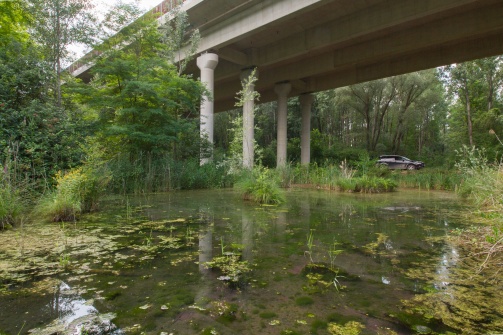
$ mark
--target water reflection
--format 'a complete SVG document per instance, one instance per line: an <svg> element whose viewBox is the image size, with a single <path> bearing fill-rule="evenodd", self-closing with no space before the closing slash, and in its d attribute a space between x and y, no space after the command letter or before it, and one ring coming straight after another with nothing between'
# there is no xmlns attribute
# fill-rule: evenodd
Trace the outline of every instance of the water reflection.
<svg viewBox="0 0 503 335"><path fill-rule="evenodd" d="M242 259L251 263L253 262L254 237L255 236L254 221L245 211L242 211L241 222L241 227L242 227L241 231L242 235L241 238L243 247L242 254Z"/></svg>
<svg viewBox="0 0 503 335"><path fill-rule="evenodd" d="M143 206L134 214L141 219L126 223L117 221L115 213L111 214L105 226L108 234L120 234L122 247L119 267L109 260L96 260L90 255L74 262L89 262L89 271L95 271L94 281L87 283L87 292L80 295L64 282L60 284L50 304L44 303L53 315L68 324L98 313L97 309L117 313L117 325L124 328L140 325L138 331L149 333L171 332L182 335L199 334L208 329L215 329L220 334L277 334L291 330L305 334L310 332L311 322L326 323L329 319L353 317L372 328L369 332L377 333L376 327L387 327L402 335L391 316L396 314L401 301L421 291L424 282L410 280L403 274L410 270L419 272L425 259L432 260L442 278L436 285L440 286L449 284L449 268L456 265L458 252L438 241L455 222L444 209L452 205L453 201L436 198L434 194L418 197L418 193L365 196L313 191L289 191L286 205L275 207L266 207L244 202L232 191L220 190L157 195L131 200L131 206ZM254 264L249 283L237 288L218 280L219 272L206 269L205 264L222 255L223 251L240 251L242 259ZM332 283L335 272L342 288L339 292ZM0 319L12 315L2 308L0 299ZM161 242L172 235L177 241L168 245ZM211 310L202 311L188 308L194 304ZM194 243L186 243L189 230L194 238ZM297 301L298 297L307 297L307 306ZM219 310L232 305L232 313ZM319 266L314 271L307 266L313 263ZM149 248L145 248L145 236L149 237ZM273 320L266 320L264 315L275 315ZM98 300L100 295L110 297L106 300ZM106 282L117 281L113 288ZM312 232L312 242L309 246L309 237ZM85 302L94 298L96 303ZM144 310L139 307L152 306Z"/></svg>
<svg viewBox="0 0 503 335"><path fill-rule="evenodd" d="M439 261L436 272L438 276L436 278L433 286L437 289L442 289L449 285L451 281L450 274L451 276L451 269L455 267L459 260L459 254L455 247L451 245L446 245Z"/></svg>
<svg viewBox="0 0 503 335"><path fill-rule="evenodd" d="M80 296L77 291L73 289L66 283L62 281L54 287L54 292L50 301L46 306L50 315L57 315L57 319L54 320L45 327L33 329L28 332L33 335L58 333L65 334L73 334L77 335L90 333L97 334L113 334L117 335L124 334L111 321L116 315L112 313L106 314L100 314L98 310L93 306L93 300L87 301Z"/></svg>

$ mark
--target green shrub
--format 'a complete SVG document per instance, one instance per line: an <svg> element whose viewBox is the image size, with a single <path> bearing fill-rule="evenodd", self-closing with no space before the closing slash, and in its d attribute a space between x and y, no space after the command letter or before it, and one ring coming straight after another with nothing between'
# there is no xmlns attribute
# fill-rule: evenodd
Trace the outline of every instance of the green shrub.
<svg viewBox="0 0 503 335"><path fill-rule="evenodd" d="M97 208L99 199L103 193L109 180L106 173L99 173L90 169L78 168L65 173L58 172L56 176L56 189L50 193L42 197L35 212L55 222L60 221L67 221L76 219L80 213L94 210Z"/></svg>
<svg viewBox="0 0 503 335"><path fill-rule="evenodd" d="M278 178L268 169L261 167L257 167L250 171L244 171L243 175L239 179L235 186L241 191L245 199L254 201L263 204L278 204L284 202L284 195L279 186Z"/></svg>
<svg viewBox="0 0 503 335"><path fill-rule="evenodd" d="M391 178L397 182L400 187L409 188L416 188L430 190L455 190L461 183L463 176L454 169L449 170L441 169L424 169L424 170L402 173L397 171L391 174Z"/></svg>
<svg viewBox="0 0 503 335"><path fill-rule="evenodd" d="M232 176L228 174L229 167L224 164L212 162L205 164L201 166L198 158L183 160L174 160L168 155L154 155L146 153L140 153L134 158L127 154L120 155L109 160L106 164L111 176L111 181L109 185L110 192L125 193L140 193L163 192L175 189L205 189L212 188L227 187L232 185Z"/></svg>
<svg viewBox="0 0 503 335"><path fill-rule="evenodd" d="M395 190L397 186L396 182L392 180L384 178L365 175L364 176L350 179L340 179L336 182L338 186L341 191L354 192L369 193L373 193L390 192Z"/></svg>
<svg viewBox="0 0 503 335"><path fill-rule="evenodd" d="M2 230L14 224L17 219L20 215L24 206L21 195L19 190L14 187L8 180L4 172L0 172L2 178L0 181L0 229Z"/></svg>

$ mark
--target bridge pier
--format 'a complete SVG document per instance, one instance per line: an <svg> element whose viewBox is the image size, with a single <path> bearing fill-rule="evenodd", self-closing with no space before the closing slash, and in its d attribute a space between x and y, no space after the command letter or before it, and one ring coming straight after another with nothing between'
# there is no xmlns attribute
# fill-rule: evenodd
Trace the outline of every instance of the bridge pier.
<svg viewBox="0 0 503 335"><path fill-rule="evenodd" d="M242 89L248 90L243 95L245 101L243 101L243 167L245 168L252 169L254 164L254 113L255 99L254 92L255 86L253 81L249 81L249 84ZM258 70L254 68L242 70L240 77L242 83L246 80L254 73L256 79L258 76Z"/></svg>
<svg viewBox="0 0 503 335"><path fill-rule="evenodd" d="M311 117L311 111L312 105L314 98L313 94L308 93L306 94L302 94L299 98L301 109L302 114L301 125L301 165L309 165L310 161L310 146L311 138L310 140Z"/></svg>
<svg viewBox="0 0 503 335"><path fill-rule="evenodd" d="M275 85L274 90L278 97L277 104L277 168L286 166L287 156L287 100L292 86L288 81L283 83L279 83Z"/></svg>
<svg viewBox="0 0 503 335"><path fill-rule="evenodd" d="M207 140L210 146L210 152L208 153L201 150L200 164L203 165L212 160L213 154L214 132L214 71L218 63L218 55L213 53L205 53L197 58L197 65L201 73L200 80L206 87L208 91L208 96L203 96L201 100L200 115L200 134L202 141Z"/></svg>

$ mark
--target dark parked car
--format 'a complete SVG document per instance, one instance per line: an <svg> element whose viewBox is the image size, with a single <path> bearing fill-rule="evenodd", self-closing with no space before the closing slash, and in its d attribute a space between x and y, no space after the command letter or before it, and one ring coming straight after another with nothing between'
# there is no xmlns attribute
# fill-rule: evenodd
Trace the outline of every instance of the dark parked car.
<svg viewBox="0 0 503 335"><path fill-rule="evenodd" d="M402 156L394 155L381 155L378 160L376 164L386 165L390 169L398 169L417 170L422 168L426 165L421 161L414 161Z"/></svg>

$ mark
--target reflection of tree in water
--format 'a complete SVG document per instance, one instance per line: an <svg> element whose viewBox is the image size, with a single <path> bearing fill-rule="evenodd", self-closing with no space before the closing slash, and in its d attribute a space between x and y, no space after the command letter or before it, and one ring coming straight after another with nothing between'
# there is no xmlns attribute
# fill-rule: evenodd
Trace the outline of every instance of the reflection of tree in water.
<svg viewBox="0 0 503 335"><path fill-rule="evenodd" d="M55 287L53 297L48 306L52 317L57 317L62 323L69 324L73 321L83 316L98 313L97 309L90 305L86 305L86 301L79 296L76 292L71 289L69 285L64 282L62 282Z"/></svg>
<svg viewBox="0 0 503 335"><path fill-rule="evenodd" d="M41 329L33 330L35 334L53 333L92 334L113 334L120 335L124 334L110 321L116 316L112 313L108 314L99 314L98 310L85 300L65 282L60 282L54 286L54 290L52 298L46 307L50 313L51 317L55 320Z"/></svg>

